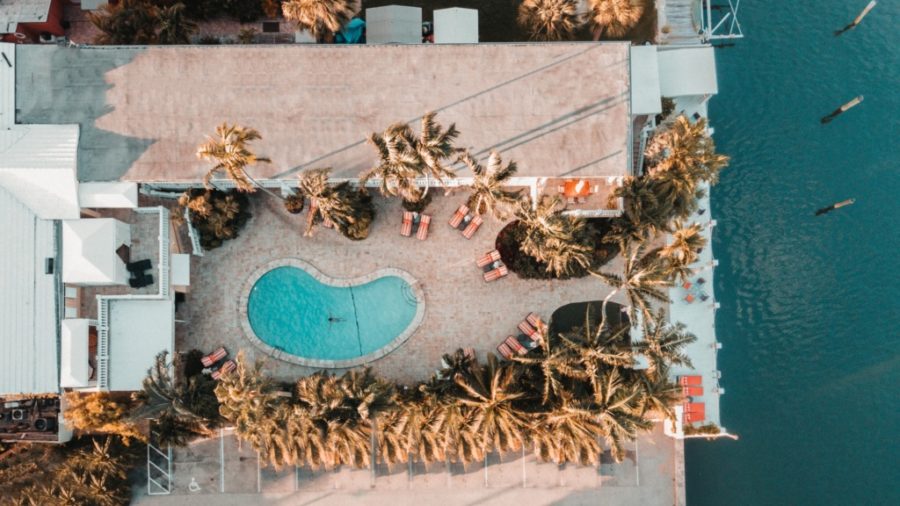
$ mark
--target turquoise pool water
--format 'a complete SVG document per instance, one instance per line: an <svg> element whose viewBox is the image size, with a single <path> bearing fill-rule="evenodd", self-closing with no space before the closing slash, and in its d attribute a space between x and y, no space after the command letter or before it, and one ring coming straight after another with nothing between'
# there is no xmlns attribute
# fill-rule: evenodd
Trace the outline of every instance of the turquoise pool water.
<svg viewBox="0 0 900 506"><path fill-rule="evenodd" d="M413 320L417 310L417 300L408 282L398 276L385 276L363 284L349 287L336 287L321 283L305 270L297 267L285 266L272 269L257 280L249 295L247 312L250 324L259 339L273 347L302 358L324 360L343 360L354 359L379 350L403 333Z"/></svg>

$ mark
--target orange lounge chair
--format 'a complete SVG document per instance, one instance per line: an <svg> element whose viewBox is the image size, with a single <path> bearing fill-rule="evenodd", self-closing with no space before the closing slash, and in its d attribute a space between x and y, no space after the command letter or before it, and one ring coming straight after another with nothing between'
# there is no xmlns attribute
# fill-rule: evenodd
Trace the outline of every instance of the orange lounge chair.
<svg viewBox="0 0 900 506"><path fill-rule="evenodd" d="M212 366L227 356L227 351L224 347L220 347L213 352L201 358L201 362L203 366L207 368Z"/></svg>
<svg viewBox="0 0 900 506"><path fill-rule="evenodd" d="M505 342L509 348L515 351L520 355L525 355L529 350L524 346L513 336L508 336Z"/></svg>
<svg viewBox="0 0 900 506"><path fill-rule="evenodd" d="M468 225L462 233L463 236L468 239L471 239L474 234L484 221L478 216L475 216Z"/></svg>
<svg viewBox="0 0 900 506"><path fill-rule="evenodd" d="M212 379L217 380L221 379L225 375L231 372L236 369L236 363L232 360L228 360L222 364L222 365L219 369L212 373Z"/></svg>
<svg viewBox="0 0 900 506"><path fill-rule="evenodd" d="M705 403L684 403L684 422L689 423L700 422L705 420Z"/></svg>
<svg viewBox="0 0 900 506"><path fill-rule="evenodd" d="M483 276L485 281L488 282L496 280L506 276L508 273L507 267L505 265L501 265L501 266L497 268L487 272Z"/></svg>
<svg viewBox="0 0 900 506"><path fill-rule="evenodd" d="M476 263L478 267L483 268L490 264L495 262L501 260L501 256L498 250L495 249L485 254L485 255L478 259Z"/></svg>
<svg viewBox="0 0 900 506"><path fill-rule="evenodd" d="M500 354L502 356L507 360L514 356L514 353L505 342L500 344L497 348L497 350Z"/></svg>
<svg viewBox="0 0 900 506"><path fill-rule="evenodd" d="M422 214L420 218L419 224L416 237L420 240L424 240L427 239L430 221L431 221L431 216Z"/></svg>
<svg viewBox="0 0 900 506"><path fill-rule="evenodd" d="M694 296L692 294L688 294L684 299L686 302L691 303L695 300Z"/></svg>
<svg viewBox="0 0 900 506"><path fill-rule="evenodd" d="M702 385L702 376L698 375L686 375L684 376L679 376L678 379L680 385L685 386L698 386Z"/></svg>
<svg viewBox="0 0 900 506"><path fill-rule="evenodd" d="M686 397L698 397L703 395L703 390L702 386L691 386L683 385L683 395Z"/></svg>
<svg viewBox="0 0 900 506"><path fill-rule="evenodd" d="M401 230L401 235L407 237L411 236L412 231L413 217L413 212L404 211L403 216Z"/></svg>
<svg viewBox="0 0 900 506"><path fill-rule="evenodd" d="M689 281L685 281L682 286L686 290L691 288L694 285Z"/></svg>
<svg viewBox="0 0 900 506"><path fill-rule="evenodd" d="M461 205L457 210L449 221L449 225L454 228L458 228L460 224L470 209L465 205Z"/></svg>

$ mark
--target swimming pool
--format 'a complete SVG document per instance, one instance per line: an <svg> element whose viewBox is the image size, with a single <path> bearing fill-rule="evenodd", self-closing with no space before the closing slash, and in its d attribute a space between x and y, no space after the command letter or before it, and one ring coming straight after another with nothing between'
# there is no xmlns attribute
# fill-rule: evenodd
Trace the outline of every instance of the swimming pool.
<svg viewBox="0 0 900 506"><path fill-rule="evenodd" d="M248 280L249 289L243 301L245 334L279 359L316 367L352 367L381 357L402 344L415 330L423 316L421 289L415 279L405 272L397 269L383 269L359 278L349 279L330 278L307 263L296 259L282 259L257 270Z"/></svg>

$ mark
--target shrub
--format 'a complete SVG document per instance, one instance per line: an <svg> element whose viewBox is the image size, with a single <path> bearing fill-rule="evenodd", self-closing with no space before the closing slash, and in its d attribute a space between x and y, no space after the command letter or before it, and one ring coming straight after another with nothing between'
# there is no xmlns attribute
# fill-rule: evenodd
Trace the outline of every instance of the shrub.
<svg viewBox="0 0 900 506"><path fill-rule="evenodd" d="M239 232L252 216L249 210L249 200L246 194L239 192L224 192L216 190L198 189L188 189L179 199L179 205L190 210L192 224L200 235L200 244L207 251L221 246L225 240L233 239L238 237Z"/></svg>
<svg viewBox="0 0 900 506"><path fill-rule="evenodd" d="M86 394L75 392L68 392L66 396L67 408L64 415L68 424L75 429L88 433L94 433L115 434L121 436L126 443L132 439L144 440L145 436L133 422L128 419L133 405L129 400L115 398L107 392L98 392Z"/></svg>
<svg viewBox="0 0 900 506"><path fill-rule="evenodd" d="M425 196L418 200L414 201L409 201L405 199L402 202L402 206L404 210L411 212L421 213L425 211L432 201L433 197L433 193L429 191Z"/></svg>
<svg viewBox="0 0 900 506"><path fill-rule="evenodd" d="M292 214L298 214L303 211L304 207L304 197L298 194L294 194L286 198L284 202L284 205L287 211Z"/></svg>

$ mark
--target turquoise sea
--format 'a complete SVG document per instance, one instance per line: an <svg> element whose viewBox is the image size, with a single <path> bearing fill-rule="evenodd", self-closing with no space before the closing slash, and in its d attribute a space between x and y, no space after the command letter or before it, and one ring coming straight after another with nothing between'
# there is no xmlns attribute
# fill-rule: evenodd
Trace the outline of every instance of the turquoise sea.
<svg viewBox="0 0 900 506"><path fill-rule="evenodd" d="M713 246L720 265L716 272L717 332L724 345L718 365L723 372L722 423L741 440L691 441L687 444L687 498L690 505L900 505L900 242L900 2L882 0L859 27L835 39L832 32L850 22L869 0L826 0L787 2L748 0L741 3L740 17L746 36L735 47L717 50L720 94L712 100L710 114L719 150L734 157L713 193L713 214L718 221ZM862 104L823 127L818 119L860 93L866 97ZM857 204L814 218L814 210L852 196Z"/></svg>

